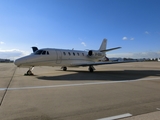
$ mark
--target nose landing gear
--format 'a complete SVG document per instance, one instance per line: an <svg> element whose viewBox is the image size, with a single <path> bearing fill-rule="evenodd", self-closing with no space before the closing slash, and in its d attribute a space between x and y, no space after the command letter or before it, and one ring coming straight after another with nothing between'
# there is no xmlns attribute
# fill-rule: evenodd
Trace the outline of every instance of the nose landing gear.
<svg viewBox="0 0 160 120"><path fill-rule="evenodd" d="M34 75L32 72L34 68L34 66L33 66L31 67L30 67L28 71L26 71L28 72L23 75L29 75L30 76Z"/></svg>

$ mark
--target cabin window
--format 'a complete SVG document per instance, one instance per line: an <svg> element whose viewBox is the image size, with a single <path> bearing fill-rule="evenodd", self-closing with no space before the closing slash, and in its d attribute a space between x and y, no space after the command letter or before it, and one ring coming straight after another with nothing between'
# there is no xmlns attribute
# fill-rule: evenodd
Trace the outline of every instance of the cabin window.
<svg viewBox="0 0 160 120"><path fill-rule="evenodd" d="M81 54L84 56L84 53Z"/></svg>
<svg viewBox="0 0 160 120"><path fill-rule="evenodd" d="M44 51L43 50L42 55L45 55L46 53L46 51Z"/></svg>
<svg viewBox="0 0 160 120"><path fill-rule="evenodd" d="M63 52L64 55L67 55L65 54L67 53Z"/></svg>
<svg viewBox="0 0 160 120"><path fill-rule="evenodd" d="M75 53L72 54L75 56Z"/></svg>
<svg viewBox="0 0 160 120"><path fill-rule="evenodd" d="M68 52L69 55L72 55L70 54L72 53Z"/></svg>
<svg viewBox="0 0 160 120"><path fill-rule="evenodd" d="M49 52L47 50L47 55L49 55Z"/></svg>
<svg viewBox="0 0 160 120"><path fill-rule="evenodd" d="M79 56L79 53L76 54Z"/></svg>

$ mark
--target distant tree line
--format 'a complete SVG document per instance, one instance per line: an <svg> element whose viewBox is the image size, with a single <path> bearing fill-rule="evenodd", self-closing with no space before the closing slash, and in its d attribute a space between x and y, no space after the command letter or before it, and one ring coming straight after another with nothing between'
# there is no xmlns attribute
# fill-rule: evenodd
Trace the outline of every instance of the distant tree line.
<svg viewBox="0 0 160 120"><path fill-rule="evenodd" d="M8 59L0 59L0 63L13 63L15 61Z"/></svg>

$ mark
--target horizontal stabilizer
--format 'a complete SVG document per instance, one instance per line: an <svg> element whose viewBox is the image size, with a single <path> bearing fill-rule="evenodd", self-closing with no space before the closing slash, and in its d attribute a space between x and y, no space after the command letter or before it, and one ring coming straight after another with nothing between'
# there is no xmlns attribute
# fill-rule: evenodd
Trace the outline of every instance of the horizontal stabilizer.
<svg viewBox="0 0 160 120"><path fill-rule="evenodd" d="M104 50L99 51L101 52L106 52L118 49L122 48L121 47L117 47L115 48L108 49Z"/></svg>

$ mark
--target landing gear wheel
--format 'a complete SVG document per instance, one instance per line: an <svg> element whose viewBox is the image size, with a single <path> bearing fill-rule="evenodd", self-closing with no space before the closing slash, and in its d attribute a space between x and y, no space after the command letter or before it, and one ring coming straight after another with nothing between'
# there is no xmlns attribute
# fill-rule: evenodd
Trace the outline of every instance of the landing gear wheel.
<svg viewBox="0 0 160 120"><path fill-rule="evenodd" d="M88 70L91 72L94 72L95 68L93 66L89 66Z"/></svg>
<svg viewBox="0 0 160 120"><path fill-rule="evenodd" d="M62 67L63 71L67 71L67 67L63 67L63 69Z"/></svg>
<svg viewBox="0 0 160 120"><path fill-rule="evenodd" d="M34 75L32 72L33 68L34 69L34 65L33 67L30 67L26 74L23 75L30 75L28 76Z"/></svg>
<svg viewBox="0 0 160 120"><path fill-rule="evenodd" d="M28 70L26 74L27 75L35 75L31 72L33 71Z"/></svg>
<svg viewBox="0 0 160 120"><path fill-rule="evenodd" d="M89 70L91 72L95 71L90 67Z"/></svg>

